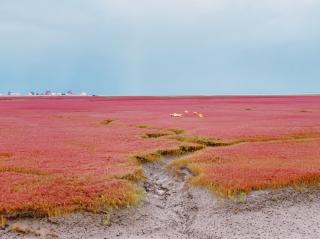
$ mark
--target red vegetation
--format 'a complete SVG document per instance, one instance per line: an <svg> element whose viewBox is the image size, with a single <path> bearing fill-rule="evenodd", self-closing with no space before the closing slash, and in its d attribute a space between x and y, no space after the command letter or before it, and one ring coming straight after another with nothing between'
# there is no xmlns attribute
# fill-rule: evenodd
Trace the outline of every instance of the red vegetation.
<svg viewBox="0 0 320 239"><path fill-rule="evenodd" d="M194 183L204 185L221 194L231 196L244 192L245 193L255 190L269 188L277 188L292 185L312 185L320 183L320 139L315 140L307 140L280 142L271 142L245 143L224 147L208 148L192 156L187 160L174 162L178 165L187 164L190 168L194 167L198 175L193 180Z"/></svg>
<svg viewBox="0 0 320 239"><path fill-rule="evenodd" d="M224 194L234 194L262 188L285 186L294 183L316 183L320 174L319 153L320 124L318 123L320 116L320 97L313 97L155 97L116 97L0 98L0 215L27 213L43 215L50 215L79 210L98 211L104 206L124 206L136 203L142 194L133 181L143 178L140 162L133 156L157 152L169 152L160 150L170 149L172 152L179 153L175 148L192 143L201 144L205 149L185 159L176 161L176 165L187 165L199 174L194 180ZM173 111L184 115L178 118L170 117ZM184 111L199 113L201 117Z"/></svg>
<svg viewBox="0 0 320 239"><path fill-rule="evenodd" d="M98 109L93 109L97 103L85 106L91 101L88 99L20 99L0 100L0 214L26 214L53 215L81 209L93 211L99 210L103 206L126 206L136 203L141 196L141 192L131 181L143 178L140 164L130 156L143 152L173 147L180 143L168 140L148 140L141 138L148 130L135 127L115 121L111 123L105 124L110 115L108 106L103 105Z"/></svg>

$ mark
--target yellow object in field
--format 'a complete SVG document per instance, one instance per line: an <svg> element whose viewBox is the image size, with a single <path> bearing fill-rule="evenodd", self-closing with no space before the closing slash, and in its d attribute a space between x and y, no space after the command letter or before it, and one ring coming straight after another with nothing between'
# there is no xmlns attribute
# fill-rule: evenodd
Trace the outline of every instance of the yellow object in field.
<svg viewBox="0 0 320 239"><path fill-rule="evenodd" d="M8 224L8 222L6 218L2 215L1 214L0 227L1 228L5 228Z"/></svg>

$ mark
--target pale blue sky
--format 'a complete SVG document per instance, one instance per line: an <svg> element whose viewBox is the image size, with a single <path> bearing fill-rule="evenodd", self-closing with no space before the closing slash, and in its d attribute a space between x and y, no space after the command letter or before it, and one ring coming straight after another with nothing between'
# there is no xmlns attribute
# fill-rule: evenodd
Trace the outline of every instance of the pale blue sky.
<svg viewBox="0 0 320 239"><path fill-rule="evenodd" d="M108 95L152 95L276 93L320 93L320 0L155 0L0 0L0 92L13 91L45 90L64 91L70 89Z"/></svg>

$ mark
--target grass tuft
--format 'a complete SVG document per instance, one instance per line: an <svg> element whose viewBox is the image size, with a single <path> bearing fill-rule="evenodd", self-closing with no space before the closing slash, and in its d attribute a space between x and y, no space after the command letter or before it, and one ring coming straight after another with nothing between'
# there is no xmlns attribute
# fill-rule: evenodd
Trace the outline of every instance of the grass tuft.
<svg viewBox="0 0 320 239"><path fill-rule="evenodd" d="M106 125L108 125L115 121L116 120L110 119L105 119L107 120L103 120L101 123L101 124Z"/></svg>
<svg viewBox="0 0 320 239"><path fill-rule="evenodd" d="M5 229L8 225L8 220L4 217L6 216L1 215L0 218L0 229Z"/></svg>
<svg viewBox="0 0 320 239"><path fill-rule="evenodd" d="M178 135L181 134L182 134L186 131L185 130L172 128L167 130L170 131Z"/></svg>
<svg viewBox="0 0 320 239"><path fill-rule="evenodd" d="M48 175L44 172L39 171L41 170L32 169L17 167L0 167L0 173L9 172L22 174L39 175L37 176L44 175Z"/></svg>
<svg viewBox="0 0 320 239"><path fill-rule="evenodd" d="M161 156L161 154L157 152L152 152L154 153L151 153L143 155L137 155L133 157L137 160L139 161L137 162L144 163L153 162L159 160Z"/></svg>
<svg viewBox="0 0 320 239"><path fill-rule="evenodd" d="M132 173L124 175L125 176L120 177L120 179L128 180L129 181L134 182L138 182L145 181L146 179L145 175L144 174L142 169L139 169Z"/></svg>
<svg viewBox="0 0 320 239"><path fill-rule="evenodd" d="M177 141L185 142L194 143L210 147L227 146L231 144L224 142L223 142L216 140L211 139L204 137L193 136L179 135L181 136L176 136L170 137L170 139L179 140Z"/></svg>
<svg viewBox="0 0 320 239"><path fill-rule="evenodd" d="M13 154L11 153L4 152L0 152L0 159L3 158L9 158L13 156Z"/></svg>
<svg viewBox="0 0 320 239"><path fill-rule="evenodd" d="M141 137L144 138L148 138L146 139L151 138L159 138L161 137L171 135L168 133L162 133L158 132L160 133L147 133L143 136Z"/></svg>
<svg viewBox="0 0 320 239"><path fill-rule="evenodd" d="M168 149L164 149L158 150L158 151L143 155L137 155L133 157L141 163L145 163L152 162L159 160L161 157L162 156L173 156L177 157L185 155L189 153L195 152L204 148L204 146L198 145L183 145L176 148Z"/></svg>
<svg viewBox="0 0 320 239"><path fill-rule="evenodd" d="M146 125L138 125L135 127L143 129L148 128L148 126Z"/></svg>

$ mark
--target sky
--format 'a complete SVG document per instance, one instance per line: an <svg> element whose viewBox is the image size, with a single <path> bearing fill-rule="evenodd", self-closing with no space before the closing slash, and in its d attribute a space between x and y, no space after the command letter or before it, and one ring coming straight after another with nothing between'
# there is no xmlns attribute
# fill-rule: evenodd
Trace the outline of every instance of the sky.
<svg viewBox="0 0 320 239"><path fill-rule="evenodd" d="M21 92L50 90L55 91L63 91L72 90L76 92L84 91L95 94L108 95L206 95L229 94L283 94L320 93L320 0L124 0L0 0L0 92L15 91Z"/></svg>

